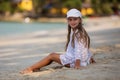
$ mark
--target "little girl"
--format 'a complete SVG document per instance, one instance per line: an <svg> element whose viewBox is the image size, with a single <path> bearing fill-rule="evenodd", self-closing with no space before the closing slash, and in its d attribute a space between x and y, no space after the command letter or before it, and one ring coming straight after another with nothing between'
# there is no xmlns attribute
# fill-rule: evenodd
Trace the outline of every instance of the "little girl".
<svg viewBox="0 0 120 80"><path fill-rule="evenodd" d="M89 50L90 44L90 39L87 33L83 27L82 26L82 16L79 10L75 9L72 9L68 11L67 14L68 30L67 40L66 47L66 53L64 54L52 53L47 56L43 59L31 66L27 68L20 72L20 73L24 74L27 73L31 73L35 71L36 70L48 65L54 61L62 65L67 67L79 69L80 68L86 66L91 63L94 63L95 62L93 58L92 59L92 55Z"/></svg>

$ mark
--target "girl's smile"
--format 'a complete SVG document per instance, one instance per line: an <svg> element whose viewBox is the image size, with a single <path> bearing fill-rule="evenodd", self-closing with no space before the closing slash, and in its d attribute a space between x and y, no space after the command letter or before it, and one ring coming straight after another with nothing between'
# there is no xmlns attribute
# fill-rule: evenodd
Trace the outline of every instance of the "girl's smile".
<svg viewBox="0 0 120 80"><path fill-rule="evenodd" d="M81 21L79 17L70 17L66 20L68 21L68 25L72 26L71 27L71 28L75 28L77 25L78 27L78 25Z"/></svg>

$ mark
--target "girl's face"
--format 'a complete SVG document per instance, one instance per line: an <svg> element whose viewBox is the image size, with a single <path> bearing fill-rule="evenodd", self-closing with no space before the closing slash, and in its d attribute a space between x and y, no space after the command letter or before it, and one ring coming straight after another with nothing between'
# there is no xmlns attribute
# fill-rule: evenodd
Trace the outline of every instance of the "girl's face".
<svg viewBox="0 0 120 80"><path fill-rule="evenodd" d="M66 20L68 21L68 25L72 26L71 27L72 29L73 27L73 29L77 27L81 21L82 20L78 17L70 17Z"/></svg>

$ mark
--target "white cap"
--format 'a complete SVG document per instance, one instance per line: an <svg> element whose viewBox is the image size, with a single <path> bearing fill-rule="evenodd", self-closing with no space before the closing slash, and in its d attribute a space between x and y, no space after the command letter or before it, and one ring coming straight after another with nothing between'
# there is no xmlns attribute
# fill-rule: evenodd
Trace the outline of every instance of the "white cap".
<svg viewBox="0 0 120 80"><path fill-rule="evenodd" d="M70 17L78 17L82 18L82 15L79 10L75 9L70 9L67 13L67 18Z"/></svg>

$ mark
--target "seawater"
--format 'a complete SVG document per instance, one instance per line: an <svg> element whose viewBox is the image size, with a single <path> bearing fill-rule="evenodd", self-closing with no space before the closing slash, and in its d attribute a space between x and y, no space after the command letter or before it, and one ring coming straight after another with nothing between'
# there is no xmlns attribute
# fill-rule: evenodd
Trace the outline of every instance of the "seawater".
<svg viewBox="0 0 120 80"><path fill-rule="evenodd" d="M0 22L0 35L1 37L6 36L17 35L29 33L37 32L41 31L39 32L54 30L64 29L65 28L66 30L66 23L44 23L38 22L26 23L12 22Z"/></svg>

